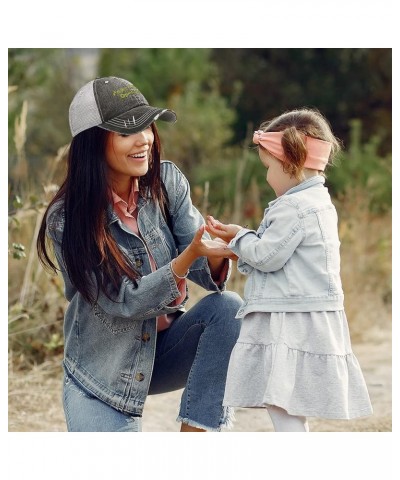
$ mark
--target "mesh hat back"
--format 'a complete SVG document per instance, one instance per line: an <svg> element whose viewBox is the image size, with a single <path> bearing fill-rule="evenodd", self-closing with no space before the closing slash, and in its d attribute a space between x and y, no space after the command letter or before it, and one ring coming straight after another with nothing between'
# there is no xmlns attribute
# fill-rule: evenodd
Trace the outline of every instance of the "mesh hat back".
<svg viewBox="0 0 400 480"><path fill-rule="evenodd" d="M79 133L94 126L101 125L102 121L97 104L95 99L93 85L94 81L91 81L81 88L74 97L69 109L69 123L72 136L75 136Z"/></svg>
<svg viewBox="0 0 400 480"><path fill-rule="evenodd" d="M176 122L176 114L171 110L150 106L145 98L137 88L129 81L115 77L103 77L90 81L77 92L70 106L69 113L69 120L72 136L75 136L81 132L95 126L114 132L127 134L139 132L146 128L157 119L172 122Z"/></svg>

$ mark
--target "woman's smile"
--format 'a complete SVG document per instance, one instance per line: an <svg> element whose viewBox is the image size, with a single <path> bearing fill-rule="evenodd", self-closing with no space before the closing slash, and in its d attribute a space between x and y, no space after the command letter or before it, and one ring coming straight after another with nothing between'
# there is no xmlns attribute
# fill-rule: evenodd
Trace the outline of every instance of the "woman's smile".
<svg viewBox="0 0 400 480"><path fill-rule="evenodd" d="M144 152L132 154L129 154L128 157L136 161L143 161L147 159L148 159L148 151L146 151Z"/></svg>
<svg viewBox="0 0 400 480"><path fill-rule="evenodd" d="M124 190L129 187L131 177L141 177L147 173L149 166L154 137L151 127L140 132L129 135L122 135L114 132L110 132L107 139L106 148L106 161L109 168L110 178L112 183L119 191Z"/></svg>

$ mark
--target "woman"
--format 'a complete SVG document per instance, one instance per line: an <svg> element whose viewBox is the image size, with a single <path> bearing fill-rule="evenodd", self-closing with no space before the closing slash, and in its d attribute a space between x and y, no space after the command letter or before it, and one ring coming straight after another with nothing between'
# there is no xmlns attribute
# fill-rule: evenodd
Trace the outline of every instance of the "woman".
<svg viewBox="0 0 400 480"><path fill-rule="evenodd" d="M65 285L65 296L69 302L64 321L64 365L65 377L63 395L64 410L69 431L141 431L141 418L146 396L184 388L178 419L182 424L181 431L219 431L231 423L232 410L222 406L229 356L239 334L240 324L234 317L242 301L237 294L224 291L230 268L225 242L217 238L212 241L204 229L204 219L192 204L187 179L173 163L160 160L161 145L154 120L176 121L176 114L170 110L151 107L136 87L126 80L114 77L103 77L89 82L78 91L70 106L69 119L73 138L69 150L67 175L63 184L46 211L37 241L38 254L43 264L56 272L46 240L49 236ZM214 293L206 296L188 311L184 309L187 298L186 278Z"/></svg>

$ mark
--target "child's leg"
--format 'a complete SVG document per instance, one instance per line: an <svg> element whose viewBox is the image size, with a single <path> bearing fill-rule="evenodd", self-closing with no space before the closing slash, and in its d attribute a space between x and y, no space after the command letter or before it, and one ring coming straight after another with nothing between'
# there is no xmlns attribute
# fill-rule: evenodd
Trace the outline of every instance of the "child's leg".
<svg viewBox="0 0 400 480"><path fill-rule="evenodd" d="M267 409L272 421L274 428L275 432L308 432L309 428L307 418L302 416L294 416L287 413L287 411L282 408L278 407L274 405L268 405Z"/></svg>

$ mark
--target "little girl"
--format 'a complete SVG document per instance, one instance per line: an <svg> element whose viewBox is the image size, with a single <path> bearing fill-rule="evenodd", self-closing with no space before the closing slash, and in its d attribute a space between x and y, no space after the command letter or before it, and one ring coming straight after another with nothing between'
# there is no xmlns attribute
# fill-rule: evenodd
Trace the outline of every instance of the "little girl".
<svg viewBox="0 0 400 480"><path fill-rule="evenodd" d="M340 275L340 258L336 211L324 182L324 170L341 148L326 119L317 110L301 109L285 113L262 125L254 134L253 142L258 145L261 162L268 169L266 179L277 195L264 212L264 217L257 231L230 224L223 224L209 215L207 228L209 232L229 242L228 247L238 258L238 271L248 276L244 291L244 303L236 315L242 320L241 332L230 358L224 401L224 405L243 407L265 407L269 412L275 431L309 431L307 417L311 416L332 419L349 419L372 414L372 409L366 385L358 361L352 352Z"/></svg>

